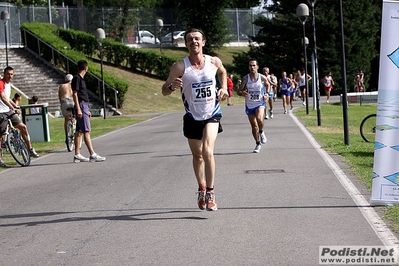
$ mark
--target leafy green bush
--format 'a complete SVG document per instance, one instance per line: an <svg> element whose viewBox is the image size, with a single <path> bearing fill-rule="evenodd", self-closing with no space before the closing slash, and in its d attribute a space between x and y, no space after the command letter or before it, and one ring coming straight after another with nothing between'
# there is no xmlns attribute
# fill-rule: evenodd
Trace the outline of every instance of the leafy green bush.
<svg viewBox="0 0 399 266"><path fill-rule="evenodd" d="M65 30L61 30L52 24L34 22L36 23L25 23L21 25L23 40L26 46L48 61L53 63L56 67L64 71L68 68L71 73L78 71L76 65L79 60L86 60L89 65L89 71L93 74L101 79L101 69L98 65L93 63L86 55L91 55L95 53L97 47L97 43L95 39L92 35L71 30L70 35L66 34ZM104 71L104 82L118 91L118 107L122 106L125 98L125 94L128 88L128 82L113 76ZM97 95L100 94L101 87L97 80L89 75L86 75L86 79L88 87L91 91ZM73 63L66 59L52 53L52 49L45 45L39 45L36 39L29 34L25 34L24 31L28 31L39 38L47 44L70 59ZM115 104L116 101L114 91L106 88L106 96L111 104ZM61 39L57 33L62 32L67 40Z"/></svg>
<svg viewBox="0 0 399 266"><path fill-rule="evenodd" d="M176 61L180 60L180 58L161 55L152 51L143 51L139 49L126 46L126 45L111 39L104 39L102 45L103 57L105 62L130 69L136 72L141 72L144 74L150 74L162 79L166 79L168 75L170 67ZM58 31L61 38L67 42L68 42L71 48L83 52L88 57L93 58L94 56L98 56L98 43L94 36L84 32L59 28Z"/></svg>

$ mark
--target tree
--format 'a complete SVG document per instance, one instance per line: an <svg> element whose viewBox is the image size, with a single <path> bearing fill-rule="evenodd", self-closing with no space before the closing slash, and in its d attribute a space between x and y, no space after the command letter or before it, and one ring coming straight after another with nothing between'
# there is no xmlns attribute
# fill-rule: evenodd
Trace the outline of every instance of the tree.
<svg viewBox="0 0 399 266"><path fill-rule="evenodd" d="M268 66L272 72L278 75L283 71L290 73L295 71L303 66L302 27L296 15L296 7L303 1L297 0L287 0L281 1L273 0L272 6L266 8L274 17L263 17L256 20L255 24L262 28L253 39L260 46L251 46L250 51L234 58L235 65L239 67L236 71L242 74L247 73L247 62L250 57L257 58L261 66ZM351 82L358 70L362 69L366 74L366 82L372 73L371 62L377 57L378 53L376 46L381 18L379 6L376 1L346 0L344 4L344 21L346 52L346 59L348 82ZM320 80L328 71L332 72L336 81L341 81L340 55L339 14L338 0L326 0L317 2L315 8L318 66ZM310 42L308 49L308 62L310 62L313 44L311 17L306 24L306 35ZM353 88L353 83L350 83L348 88ZM311 70L310 63L307 69Z"/></svg>
<svg viewBox="0 0 399 266"><path fill-rule="evenodd" d="M177 4L177 8L180 20L183 20L186 25L186 28L199 28L207 35L207 42L204 48L204 53L212 53L216 49L222 46L227 40L228 30L226 27L227 23L227 19L223 11L224 7L227 3L227 0L221 0L217 1L211 0L198 0L194 1L181 1Z"/></svg>

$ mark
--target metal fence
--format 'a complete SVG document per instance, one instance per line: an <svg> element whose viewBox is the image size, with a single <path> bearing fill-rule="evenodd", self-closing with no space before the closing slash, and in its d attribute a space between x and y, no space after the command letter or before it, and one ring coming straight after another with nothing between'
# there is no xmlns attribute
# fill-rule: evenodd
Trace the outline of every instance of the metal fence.
<svg viewBox="0 0 399 266"><path fill-rule="evenodd" d="M7 3L0 3L0 12L6 10L10 15L10 19L8 23L4 23L4 27L0 27L0 46L5 47L5 34L7 34L8 46L19 46L22 44L21 40L20 25L27 22L49 22L68 29L81 30L93 34L97 28L101 27L108 33L116 30L118 21L122 18L122 9L108 8L92 8L86 7L82 8L72 7L52 6L50 13L48 7L40 6L25 6L21 8ZM130 25L125 32L122 41L125 43L134 43L134 32L141 30L146 30L156 34L158 36L163 36L172 31L181 30L185 29L178 17L176 11L172 9L151 9L135 8L129 10L129 16L128 20ZM252 9L226 9L225 13L229 23L226 27L230 30L233 41L240 42L248 42L248 36L254 36L259 29L253 25L253 21L259 16L263 16L266 14L257 12ZM164 24L161 32L157 32L156 23L157 19L162 19Z"/></svg>

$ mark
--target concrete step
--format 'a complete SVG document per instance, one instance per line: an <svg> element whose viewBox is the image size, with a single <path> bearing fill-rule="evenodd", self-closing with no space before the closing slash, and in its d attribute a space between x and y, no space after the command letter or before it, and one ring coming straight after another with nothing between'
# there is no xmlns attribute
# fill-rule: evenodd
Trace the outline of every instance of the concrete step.
<svg viewBox="0 0 399 266"><path fill-rule="evenodd" d="M58 90L59 84L63 83L64 79L64 75L61 74L50 65L44 62L28 51L22 48L13 48L8 50L9 65L13 67L15 75L12 83L24 93L30 97L37 95L40 99L39 103L47 102L49 104L48 109L49 113L54 115L55 111L60 111L60 105L58 99ZM95 109L102 109L102 102L97 99L98 97L91 96L90 98L91 106ZM0 49L0 63L3 58L5 63L6 58L4 49ZM112 115L113 111L107 111L107 115Z"/></svg>

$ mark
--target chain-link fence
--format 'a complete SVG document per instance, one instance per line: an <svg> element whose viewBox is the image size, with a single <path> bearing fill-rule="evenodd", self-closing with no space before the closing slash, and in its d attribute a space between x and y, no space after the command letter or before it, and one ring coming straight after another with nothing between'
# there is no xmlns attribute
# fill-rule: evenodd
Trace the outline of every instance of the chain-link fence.
<svg viewBox="0 0 399 266"><path fill-rule="evenodd" d="M118 34L120 30L121 21L125 20L125 24L130 25L124 28L121 39L125 43L135 43L140 42L140 38L139 31L147 31L157 37L160 37L174 31L185 30L185 26L178 16L175 10L171 9L150 9L136 8L127 10L128 16L123 16L123 12L122 8L117 9L113 8L92 8L86 7L82 8L72 7L53 6L50 13L48 7L30 6L26 6L21 8L5 3L0 3L0 11L6 10L10 15L9 21L3 21L4 27L0 27L0 44L3 48L5 44L5 34L7 34L8 46L20 46L21 42L20 25L26 22L50 22L64 28L69 29L81 30L93 34L98 27L104 28L108 35L114 34ZM253 25L253 21L259 16L265 15L250 9L226 9L225 12L229 22L227 26L231 31L231 37L233 42L248 42L248 36L254 36L259 29ZM162 19L163 23L162 29L157 28L156 20ZM155 43L156 38L153 38Z"/></svg>

